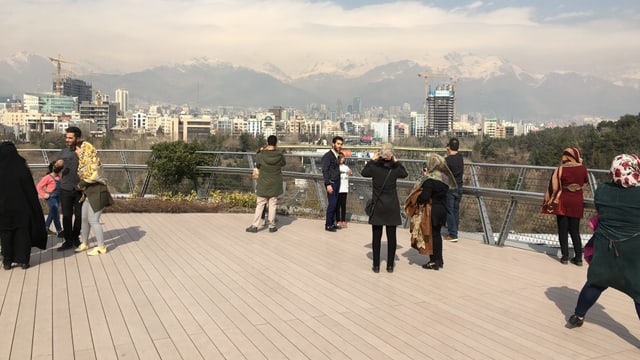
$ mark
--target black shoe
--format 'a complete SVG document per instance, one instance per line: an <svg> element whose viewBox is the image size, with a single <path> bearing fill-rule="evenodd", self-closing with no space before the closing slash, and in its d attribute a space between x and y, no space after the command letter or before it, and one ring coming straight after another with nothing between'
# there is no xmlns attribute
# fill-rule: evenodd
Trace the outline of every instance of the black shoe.
<svg viewBox="0 0 640 360"><path fill-rule="evenodd" d="M333 228L336 230L341 230L342 228L336 225L333 225Z"/></svg>
<svg viewBox="0 0 640 360"><path fill-rule="evenodd" d="M276 232L279 230L275 227L271 228L269 228L269 232L274 233L272 232Z"/></svg>
<svg viewBox="0 0 640 360"><path fill-rule="evenodd" d="M257 227L253 226L251 226L245 229L247 230L244 231L252 233L257 233L258 231Z"/></svg>
<svg viewBox="0 0 640 360"><path fill-rule="evenodd" d="M62 251L74 248L73 244L65 241L61 246L57 248L57 251Z"/></svg>
<svg viewBox="0 0 640 360"><path fill-rule="evenodd" d="M21 268L26 270L27 269L31 266L30 265L29 263L23 263L22 265L21 263Z"/></svg>
<svg viewBox="0 0 640 360"><path fill-rule="evenodd" d="M564 264L568 264L568 258L566 257L562 257L560 260L561 263Z"/></svg>
<svg viewBox="0 0 640 360"><path fill-rule="evenodd" d="M333 226L329 227L325 227L325 229L326 231L335 232L337 231L335 227Z"/></svg>
<svg viewBox="0 0 640 360"><path fill-rule="evenodd" d="M440 267L439 266L436 262L431 261L421 266L425 269L439 270Z"/></svg>
<svg viewBox="0 0 640 360"><path fill-rule="evenodd" d="M63 238L64 236L64 230L62 230L58 232L57 235L58 238Z"/></svg>
<svg viewBox="0 0 640 360"><path fill-rule="evenodd" d="M12 266L12 264L10 263L3 263L3 266L4 270L11 270Z"/></svg>
<svg viewBox="0 0 640 360"><path fill-rule="evenodd" d="M583 325L584 321L584 317L580 317L574 314L569 318L568 322L575 327L579 327Z"/></svg>
<svg viewBox="0 0 640 360"><path fill-rule="evenodd" d="M573 264L577 266L583 266L583 263L581 259L577 258L573 258L569 261Z"/></svg>
<svg viewBox="0 0 640 360"><path fill-rule="evenodd" d="M374 265L372 268L372 271L375 273L379 273L380 269L379 265L377 266Z"/></svg>
<svg viewBox="0 0 640 360"><path fill-rule="evenodd" d="M386 270L389 273L393 273L394 271L394 265L387 265Z"/></svg>

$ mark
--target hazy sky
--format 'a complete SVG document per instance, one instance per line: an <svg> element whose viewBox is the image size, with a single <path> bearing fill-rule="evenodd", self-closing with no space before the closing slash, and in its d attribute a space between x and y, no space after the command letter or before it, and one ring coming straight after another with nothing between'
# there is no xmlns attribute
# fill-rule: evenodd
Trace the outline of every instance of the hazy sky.
<svg viewBox="0 0 640 360"><path fill-rule="evenodd" d="M44 56L58 56L95 71L117 73L141 70L156 65L170 65L204 57L241 65L272 64L293 75L324 62L384 63L392 60L409 59L420 60L454 51L479 55L496 55L521 66L526 70L539 73L554 70L589 72L620 71L629 67L640 68L640 0L599 1L585 0L565 1L561 0L434 1L336 0L332 1L250 0L21 0L3 8L3 19L0 23L0 58L23 51Z"/></svg>

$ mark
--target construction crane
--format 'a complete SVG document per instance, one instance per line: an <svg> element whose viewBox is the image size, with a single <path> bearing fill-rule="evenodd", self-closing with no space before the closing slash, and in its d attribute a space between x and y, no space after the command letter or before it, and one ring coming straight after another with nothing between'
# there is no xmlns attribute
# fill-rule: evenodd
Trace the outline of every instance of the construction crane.
<svg viewBox="0 0 640 360"><path fill-rule="evenodd" d="M51 57L48 59L56 64L56 94L58 95L62 95L62 80L61 63L65 63L74 64L73 62L63 60L60 58L60 54L59 53L57 58Z"/></svg>

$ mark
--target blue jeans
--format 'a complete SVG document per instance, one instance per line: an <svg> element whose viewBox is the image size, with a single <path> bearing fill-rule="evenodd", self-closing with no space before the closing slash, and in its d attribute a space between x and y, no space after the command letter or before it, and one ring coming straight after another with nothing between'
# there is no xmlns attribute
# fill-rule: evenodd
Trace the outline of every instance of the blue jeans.
<svg viewBox="0 0 640 360"><path fill-rule="evenodd" d="M330 195L327 191L327 195L328 203L326 213L326 220L325 227L327 228L331 227L335 225L336 213L337 206L339 193L340 182L336 182L331 184L333 191Z"/></svg>
<svg viewBox="0 0 640 360"><path fill-rule="evenodd" d="M45 200L47 204L49 209L47 219L46 217L45 226L48 230L53 221L56 231L58 232L62 231L62 227L60 222L59 213L59 197L51 197Z"/></svg>
<svg viewBox="0 0 640 360"><path fill-rule="evenodd" d="M460 208L460 204L462 196L462 187L456 187L458 188L450 189L447 193L447 227L449 236L453 238L458 238L458 229L460 218L459 212Z"/></svg>

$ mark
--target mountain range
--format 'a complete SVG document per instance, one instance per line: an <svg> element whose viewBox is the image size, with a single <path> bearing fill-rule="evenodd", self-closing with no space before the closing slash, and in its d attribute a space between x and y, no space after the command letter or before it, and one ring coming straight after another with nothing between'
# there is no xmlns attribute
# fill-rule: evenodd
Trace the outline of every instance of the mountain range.
<svg viewBox="0 0 640 360"><path fill-rule="evenodd" d="M364 109L375 106L388 107L409 103L414 111L422 112L426 81L417 74L428 74L430 84L453 79L456 83L456 108L458 114L479 113L511 121L536 121L577 122L586 117L617 119L623 114L639 114L640 86L640 71L610 77L559 71L542 74L528 73L516 65L497 57L482 57L469 54L451 53L438 60L403 60L380 65L344 61L334 64L324 63L312 64L306 72L292 77L274 65L268 63L258 69L205 58L192 59L181 64L154 67L141 71L122 74L106 74L94 72L72 75L92 84L93 88L112 96L118 87L129 90L130 103L143 109L150 104L187 104L193 107L213 108L219 106L257 107L292 106L303 109L309 104L327 104L329 109L335 109L339 100L345 107L360 96ZM24 92L38 92L51 91L56 71L55 64L46 57L22 52L0 60L0 96L15 96L20 98ZM435 74L447 74L445 79Z"/></svg>

